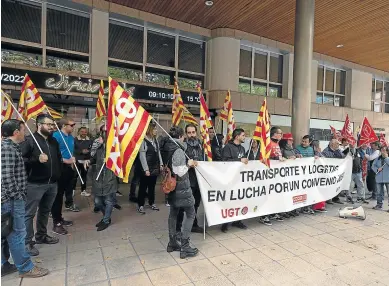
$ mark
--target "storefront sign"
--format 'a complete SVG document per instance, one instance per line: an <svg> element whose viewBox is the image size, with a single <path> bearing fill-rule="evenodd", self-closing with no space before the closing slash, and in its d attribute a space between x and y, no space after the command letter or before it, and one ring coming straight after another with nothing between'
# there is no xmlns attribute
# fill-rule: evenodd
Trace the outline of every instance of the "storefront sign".
<svg viewBox="0 0 389 286"><path fill-rule="evenodd" d="M38 90L41 88L61 91L66 92L72 92L92 94L98 94L100 84L100 80L71 76L63 74L55 74L35 71L31 71L6 67L2 67L1 72L1 84L6 85L12 85L21 86L23 82L26 71L34 83ZM118 83L126 90L132 93L135 99L151 100L165 102L171 102L173 98L173 90L164 88L146 86L144 85L136 85L123 82ZM195 105L199 103L199 96L197 92L180 91L185 104L190 104ZM108 94L108 81L104 80L105 94Z"/></svg>
<svg viewBox="0 0 389 286"><path fill-rule="evenodd" d="M307 158L292 160L288 160L284 162L276 161L271 161L271 168L267 167L259 161L251 161L246 165L240 162L199 162L196 173L209 226L240 220L277 213L289 212L295 209L315 204L333 198L342 190L349 188L351 179L352 159L349 155L346 159L312 158Z"/></svg>

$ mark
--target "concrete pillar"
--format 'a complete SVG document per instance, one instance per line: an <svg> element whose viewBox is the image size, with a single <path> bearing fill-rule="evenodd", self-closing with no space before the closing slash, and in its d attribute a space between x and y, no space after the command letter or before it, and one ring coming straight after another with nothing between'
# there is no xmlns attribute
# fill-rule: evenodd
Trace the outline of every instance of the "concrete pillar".
<svg viewBox="0 0 389 286"><path fill-rule="evenodd" d="M312 65L311 63L312 68L311 75L311 102L316 102L317 86L318 65L318 61L314 60L312 60Z"/></svg>
<svg viewBox="0 0 389 286"><path fill-rule="evenodd" d="M227 37L218 37L209 40L207 43L207 70L206 89L211 90L225 90L238 91L239 75L240 46L240 40Z"/></svg>
<svg viewBox="0 0 389 286"><path fill-rule="evenodd" d="M298 143L301 137L309 133L310 115L312 92L312 64L313 48L315 0L296 0L295 28L294 51L293 86L292 109L292 131Z"/></svg>
<svg viewBox="0 0 389 286"><path fill-rule="evenodd" d="M109 13L95 9L93 8L91 18L91 42L90 64L90 68L91 74L95 75L108 76L108 51L109 29Z"/></svg>

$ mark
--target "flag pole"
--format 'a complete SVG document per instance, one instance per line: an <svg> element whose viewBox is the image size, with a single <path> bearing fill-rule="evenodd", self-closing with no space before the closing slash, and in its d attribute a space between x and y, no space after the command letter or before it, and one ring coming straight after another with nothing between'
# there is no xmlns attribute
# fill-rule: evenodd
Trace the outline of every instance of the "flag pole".
<svg viewBox="0 0 389 286"><path fill-rule="evenodd" d="M170 135L153 117L152 116L152 120L162 129L175 144L180 148L182 148ZM200 174L210 187L212 186L210 184L206 179L201 173L198 169L197 170L199 174ZM188 155L184 152L185 156L188 160L191 160ZM195 165L195 168L198 168L196 167Z"/></svg>
<svg viewBox="0 0 389 286"><path fill-rule="evenodd" d="M97 182L99 178L105 165L105 162L104 162L96 178L96 180Z"/></svg>
<svg viewBox="0 0 389 286"><path fill-rule="evenodd" d="M54 119L54 123L64 143L68 152L69 152L70 156L72 156L72 153L69 148L62 134L62 132L60 128L58 126L55 120ZM76 164L76 162L73 163L73 164L82 184L84 184L83 180ZM52 117L50 110L49 110L46 105L46 109L51 117Z"/></svg>
<svg viewBox="0 0 389 286"><path fill-rule="evenodd" d="M10 103L14 110L21 119L22 123L23 122L30 133L33 139L37 145L39 150L40 150L41 154L44 154L41 148L31 130L28 126L26 122L22 116L18 111L16 108L7 96L3 95L9 103Z"/></svg>

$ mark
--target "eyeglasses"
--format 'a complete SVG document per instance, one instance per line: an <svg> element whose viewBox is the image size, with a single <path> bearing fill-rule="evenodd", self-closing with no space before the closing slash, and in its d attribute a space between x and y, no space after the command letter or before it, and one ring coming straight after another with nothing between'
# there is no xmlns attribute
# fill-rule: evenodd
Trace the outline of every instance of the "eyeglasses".
<svg viewBox="0 0 389 286"><path fill-rule="evenodd" d="M77 124L74 123L72 124L66 124L64 125L68 125L72 127L73 127Z"/></svg>

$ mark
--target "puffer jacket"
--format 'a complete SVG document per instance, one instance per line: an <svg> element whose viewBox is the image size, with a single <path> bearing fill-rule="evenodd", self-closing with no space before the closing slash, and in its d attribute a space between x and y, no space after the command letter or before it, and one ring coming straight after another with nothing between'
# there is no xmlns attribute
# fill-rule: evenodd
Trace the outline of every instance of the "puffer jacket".
<svg viewBox="0 0 389 286"><path fill-rule="evenodd" d="M117 178L114 173L105 166L105 159L106 151L105 144L101 144L97 139L92 143L91 154L91 159L90 161L92 165L92 194L99 196L105 196L114 193L118 190L118 185ZM104 164L103 170L100 175L98 180L96 181L97 176L101 169Z"/></svg>
<svg viewBox="0 0 389 286"><path fill-rule="evenodd" d="M287 159L290 159L292 157L297 157L298 154L293 147L287 144L283 147L285 148L281 148L282 156L283 157Z"/></svg>
<svg viewBox="0 0 389 286"><path fill-rule="evenodd" d="M175 190L169 193L168 198L169 204L174 207L186 207L191 206L195 203L190 184L188 169L187 164L187 160L185 156L186 144L179 141L180 140L174 140L181 146L176 148L173 154L171 159L173 172L175 175L177 183ZM174 147L171 144L177 145L173 142L164 145L164 147L170 150ZM186 172L180 176L173 171L177 171L177 169L182 169Z"/></svg>
<svg viewBox="0 0 389 286"><path fill-rule="evenodd" d="M389 183L389 157L385 158L383 156L379 156L378 158L374 160L372 167L372 170L377 173L378 169L382 167L383 165L383 167L382 171L377 174L375 180L376 178L376 183Z"/></svg>

